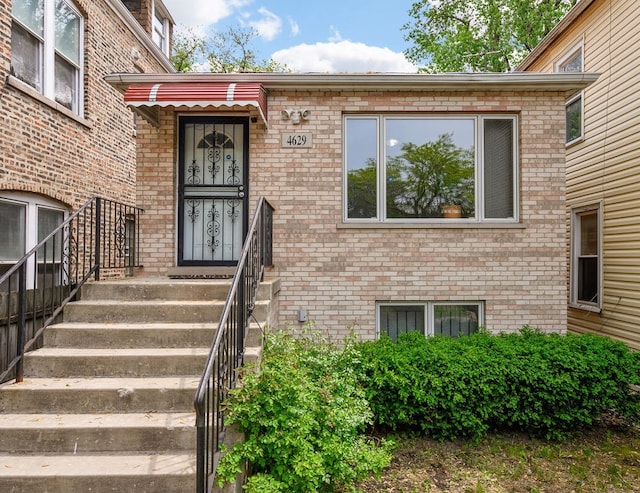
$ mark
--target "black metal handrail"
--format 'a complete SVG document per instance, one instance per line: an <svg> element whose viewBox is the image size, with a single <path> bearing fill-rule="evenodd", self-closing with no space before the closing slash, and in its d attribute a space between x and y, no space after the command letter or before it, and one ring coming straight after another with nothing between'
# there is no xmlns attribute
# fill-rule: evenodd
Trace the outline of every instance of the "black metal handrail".
<svg viewBox="0 0 640 493"><path fill-rule="evenodd" d="M24 353L38 346L42 334L46 327L57 321L67 303L73 300L81 286L92 277L96 280L100 280L101 270L108 269L121 270L139 267L139 217L141 209L102 198L96 197L89 200L0 277L0 383L13 379L19 382L23 380L23 359Z"/></svg>
<svg viewBox="0 0 640 493"><path fill-rule="evenodd" d="M258 203L254 217L243 246L231 287L226 300L195 399L197 436L197 493L204 493L210 491L220 455L220 446L224 439L225 426L224 421L224 405L228 398L229 391L235 387L237 370L243 363L246 333L251 315L255 306L258 286L263 277L264 267L272 265L272 225L273 207L262 197Z"/></svg>

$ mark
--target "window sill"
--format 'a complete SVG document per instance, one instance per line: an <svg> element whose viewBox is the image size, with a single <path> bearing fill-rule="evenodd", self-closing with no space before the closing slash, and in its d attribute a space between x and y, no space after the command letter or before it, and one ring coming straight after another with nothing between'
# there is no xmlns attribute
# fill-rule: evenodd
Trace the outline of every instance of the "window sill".
<svg viewBox="0 0 640 493"><path fill-rule="evenodd" d="M6 81L7 85L12 87L24 93L43 104L59 112L87 128L91 130L92 124L88 120L74 113L67 108L52 100L46 97L32 87L13 76L8 75Z"/></svg>
<svg viewBox="0 0 640 493"><path fill-rule="evenodd" d="M572 147L584 141L584 136L581 136L564 144L567 149Z"/></svg>
<svg viewBox="0 0 640 493"><path fill-rule="evenodd" d="M577 303L569 303L570 308L584 311L596 313L600 314L602 312L602 308L601 307L583 304Z"/></svg>
<svg viewBox="0 0 640 493"><path fill-rule="evenodd" d="M436 222L344 222L337 224L337 229L526 229L525 225L518 222L484 222L440 221Z"/></svg>

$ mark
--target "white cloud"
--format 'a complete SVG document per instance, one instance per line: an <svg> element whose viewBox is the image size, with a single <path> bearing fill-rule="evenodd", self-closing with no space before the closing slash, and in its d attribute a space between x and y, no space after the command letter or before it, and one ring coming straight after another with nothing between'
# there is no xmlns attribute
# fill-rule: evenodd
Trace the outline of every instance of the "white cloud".
<svg viewBox="0 0 640 493"><path fill-rule="evenodd" d="M330 25L330 30L331 34L328 40L331 43L337 43L343 40L343 39L341 34L336 27L332 25L331 27Z"/></svg>
<svg viewBox="0 0 640 493"><path fill-rule="evenodd" d="M294 36L298 36L300 33L300 29L299 25L294 19L290 18L288 18L288 20L290 27L291 34Z"/></svg>
<svg viewBox="0 0 640 493"><path fill-rule="evenodd" d="M204 34L206 27L219 21L231 15L237 9L252 2L254 0L190 0L186 2L183 0L163 0L163 2L178 25L190 26L195 30Z"/></svg>
<svg viewBox="0 0 640 493"><path fill-rule="evenodd" d="M394 52L390 49L370 46L345 40L331 43L317 43L313 45L303 44L275 52L271 57L278 62L286 64L289 68L296 72L349 73L384 72L413 73L417 72L417 68L408 61L403 54Z"/></svg>
<svg viewBox="0 0 640 493"><path fill-rule="evenodd" d="M282 30L282 19L278 16L262 6L257 12L263 17L261 19L254 21L248 21L249 25L258 32L259 36L269 41L274 39Z"/></svg>

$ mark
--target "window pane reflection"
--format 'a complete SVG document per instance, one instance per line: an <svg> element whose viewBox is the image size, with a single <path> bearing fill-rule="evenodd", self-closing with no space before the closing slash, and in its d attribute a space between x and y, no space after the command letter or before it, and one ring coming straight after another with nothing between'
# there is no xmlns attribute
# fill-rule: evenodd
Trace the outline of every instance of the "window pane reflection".
<svg viewBox="0 0 640 493"><path fill-rule="evenodd" d="M470 119L387 119L385 131L386 171L386 196L387 218L437 218L444 217L447 206L457 206L459 210L459 217L469 218L475 216L475 160L474 121Z"/></svg>
<svg viewBox="0 0 640 493"><path fill-rule="evenodd" d="M79 64L79 42L80 38L79 34L80 24L80 17L62 1L56 2L55 19L55 47L58 52L61 53L71 61L77 65Z"/></svg>
<svg viewBox="0 0 640 493"><path fill-rule="evenodd" d="M347 135L346 144L347 188L347 216L351 219L368 219L377 217L377 119L348 119L346 131Z"/></svg>
<svg viewBox="0 0 640 493"><path fill-rule="evenodd" d="M0 231L3 231L0 235L0 261L17 261L25 254L25 243L26 207L23 205L0 201Z"/></svg>
<svg viewBox="0 0 640 493"><path fill-rule="evenodd" d="M464 335L470 335L476 332L478 328L479 310L479 305L434 305L434 334L452 337L456 337Z"/></svg>

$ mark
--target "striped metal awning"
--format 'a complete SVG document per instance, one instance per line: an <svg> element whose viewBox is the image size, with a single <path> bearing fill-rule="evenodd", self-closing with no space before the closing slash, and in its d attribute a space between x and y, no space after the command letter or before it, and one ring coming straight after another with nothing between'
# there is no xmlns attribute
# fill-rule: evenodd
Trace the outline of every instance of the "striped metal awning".
<svg viewBox="0 0 640 493"><path fill-rule="evenodd" d="M125 103L131 107L141 109L157 107L190 107L215 108L226 107L230 108L239 107L252 107L257 109L264 123L268 125L267 100L266 91L261 83L177 82L170 83L144 84L132 84L127 87L124 97Z"/></svg>

